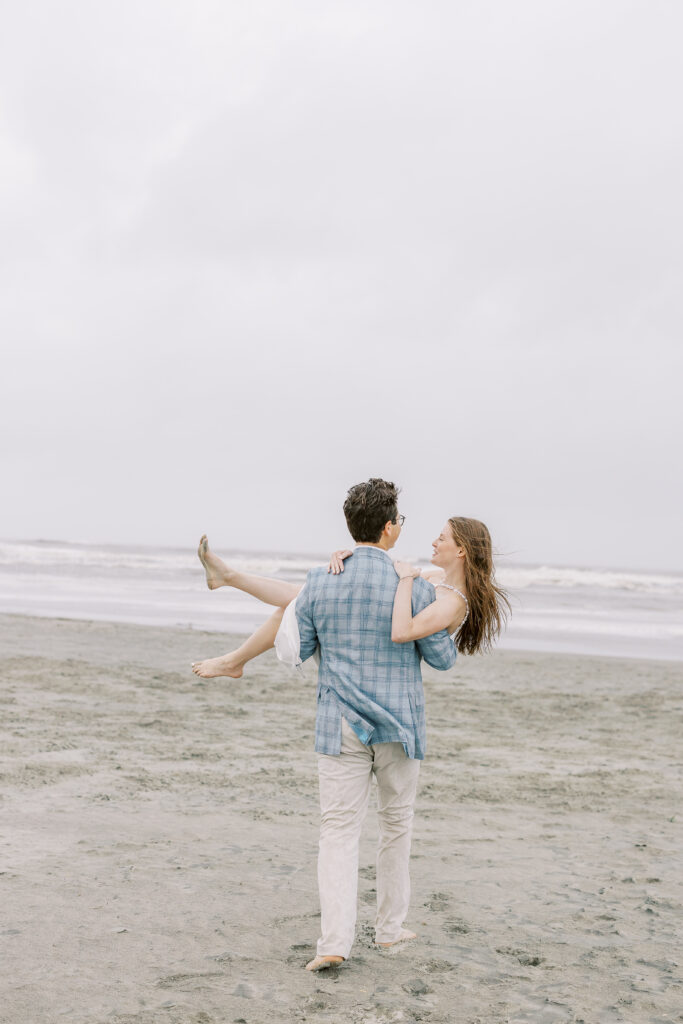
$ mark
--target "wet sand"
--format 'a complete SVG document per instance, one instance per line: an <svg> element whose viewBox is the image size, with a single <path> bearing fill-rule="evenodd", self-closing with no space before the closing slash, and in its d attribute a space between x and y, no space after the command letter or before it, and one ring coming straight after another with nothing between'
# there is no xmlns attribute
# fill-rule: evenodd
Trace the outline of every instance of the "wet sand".
<svg viewBox="0 0 683 1024"><path fill-rule="evenodd" d="M370 810L362 844L357 942L349 962L316 976L302 970L319 935L316 872L317 790L314 747L315 666L293 675L268 654L250 666L242 680L199 680L188 670L192 659L219 654L231 644L224 634L1 615L0 876L0 1020L5 1024L277 1024L284 1021L457 1024L598 1024L683 1021L683 665L674 663L507 652L461 662L445 675L425 669L429 750L422 768L413 847L413 900L407 924L420 933L417 941L387 953L373 948L375 814Z"/></svg>

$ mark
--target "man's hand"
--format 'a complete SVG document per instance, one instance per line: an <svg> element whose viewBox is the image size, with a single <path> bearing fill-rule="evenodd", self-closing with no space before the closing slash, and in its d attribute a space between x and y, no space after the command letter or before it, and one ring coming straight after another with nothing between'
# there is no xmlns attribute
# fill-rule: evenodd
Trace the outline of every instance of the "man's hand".
<svg viewBox="0 0 683 1024"><path fill-rule="evenodd" d="M338 574L343 572L344 568L343 564L344 560L352 555L353 551L349 549L343 549L334 552L331 556L328 568L328 573Z"/></svg>

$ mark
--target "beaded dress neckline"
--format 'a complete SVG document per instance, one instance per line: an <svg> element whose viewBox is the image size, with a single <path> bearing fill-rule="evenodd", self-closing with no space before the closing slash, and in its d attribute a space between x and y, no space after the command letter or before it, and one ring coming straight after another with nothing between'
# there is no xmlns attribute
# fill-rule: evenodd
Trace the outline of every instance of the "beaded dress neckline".
<svg viewBox="0 0 683 1024"><path fill-rule="evenodd" d="M451 638L454 639L465 623L469 615L469 602L465 594L450 584L440 582L433 585L436 587L440 587L448 589L459 595L466 602L466 612L463 619L455 631L451 634Z"/></svg>

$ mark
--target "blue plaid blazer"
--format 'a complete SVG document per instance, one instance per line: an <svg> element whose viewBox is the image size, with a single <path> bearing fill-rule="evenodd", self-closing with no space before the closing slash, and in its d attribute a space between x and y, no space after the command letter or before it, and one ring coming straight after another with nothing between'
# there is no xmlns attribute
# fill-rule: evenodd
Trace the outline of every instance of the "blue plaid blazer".
<svg viewBox="0 0 683 1024"><path fill-rule="evenodd" d="M319 648L320 656L318 683L315 749L322 754L339 755L341 746L341 720L343 715L363 743L402 742L408 758L423 759L426 745L425 708L420 663L422 658L435 669L444 670L452 667L456 659L455 645L445 630L418 641L399 644L391 641L391 622L398 577L389 556L380 549L360 546L344 564L344 572L337 575L328 573L325 568L315 568L308 573L306 584L296 599L296 614L300 637L300 657L303 662ZM413 584L413 615L427 607L435 598L432 585L419 578Z"/></svg>

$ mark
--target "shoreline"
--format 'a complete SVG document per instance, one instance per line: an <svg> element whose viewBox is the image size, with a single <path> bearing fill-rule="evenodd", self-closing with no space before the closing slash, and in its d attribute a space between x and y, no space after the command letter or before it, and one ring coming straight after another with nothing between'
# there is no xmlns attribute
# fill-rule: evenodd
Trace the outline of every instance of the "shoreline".
<svg viewBox="0 0 683 1024"><path fill-rule="evenodd" d="M255 598L228 587L217 594L207 589L203 571L194 548L169 550L165 547L92 545L88 548L66 543L60 545L0 542L0 613L37 617L131 623L241 635L253 631L265 621L268 612ZM496 647L502 650L530 650L683 662L683 574L674 571L616 569L603 565L578 567L512 563L499 567L501 583L508 592L514 608L508 626ZM242 571L303 583L310 567L328 560L310 554L227 550L222 553Z"/></svg>
<svg viewBox="0 0 683 1024"><path fill-rule="evenodd" d="M683 980L676 952L683 942L683 911L680 724L683 701L683 668L676 662L504 651L482 658L463 658L447 673L425 669L428 746L421 768L411 863L413 891L409 919L419 939L387 954L372 947L376 814L371 806L361 842L357 942L345 966L312 976L303 970L318 935L316 864L318 818L316 760L313 748L316 673L310 662L297 674L278 664L272 652L249 665L242 679L199 680L189 669L193 658L218 654L230 641L228 634L103 622L4 615L0 617L0 697L3 707L0 748L0 895L3 905L0 1024L207 1024L308 1022L363 1024L505 1024L676 1020L683 1002Z"/></svg>
<svg viewBox="0 0 683 1024"><path fill-rule="evenodd" d="M27 623L56 622L66 624L78 624L85 627L103 626L170 632L186 633L193 636L222 637L223 648L217 653L223 653L231 645L238 646L241 641L253 632L252 628L243 630L232 629L224 630L208 629L190 624L141 623L116 619L75 617L52 615L35 615L0 611L0 625L6 620ZM549 646L527 647L517 646L522 641L515 641L514 645L507 647L496 646L488 655L477 655L472 658L458 654L459 663L495 656L528 656L590 659L605 659L610 661L639 662L662 666L683 666L683 659L652 656L606 653L553 648ZM197 657L214 657L214 654L201 655ZM548 644L552 641L542 641Z"/></svg>

